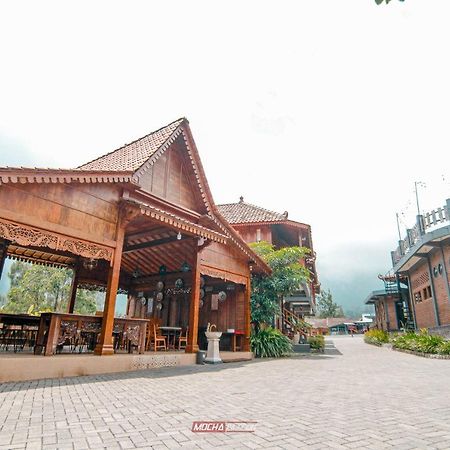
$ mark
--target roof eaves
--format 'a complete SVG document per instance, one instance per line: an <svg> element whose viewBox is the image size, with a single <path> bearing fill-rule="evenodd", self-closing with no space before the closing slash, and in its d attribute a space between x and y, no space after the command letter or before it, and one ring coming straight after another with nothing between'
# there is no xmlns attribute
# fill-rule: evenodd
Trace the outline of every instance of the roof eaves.
<svg viewBox="0 0 450 450"><path fill-rule="evenodd" d="M116 182L129 183L138 187L137 181L133 176L133 171L112 171L90 170L67 169L29 168L22 167L18 168L10 167L0 168L0 183L5 184L11 183L13 184L18 183L22 184L29 183L69 183L73 182L88 183L99 183Z"/></svg>

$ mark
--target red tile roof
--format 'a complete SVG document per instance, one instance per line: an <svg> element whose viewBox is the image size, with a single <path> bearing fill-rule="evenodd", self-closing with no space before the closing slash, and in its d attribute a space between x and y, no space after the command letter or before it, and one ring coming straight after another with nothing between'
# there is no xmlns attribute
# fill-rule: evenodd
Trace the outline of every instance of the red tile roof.
<svg viewBox="0 0 450 450"><path fill-rule="evenodd" d="M281 214L244 202L242 196L239 203L234 203L219 205L217 206L220 212L230 224L235 224L254 223L281 222L286 221L288 216L287 212Z"/></svg>
<svg viewBox="0 0 450 450"><path fill-rule="evenodd" d="M160 129L149 134L135 141L83 165L77 168L83 170L127 171L135 171L141 167L171 136L179 126L185 119L181 118Z"/></svg>

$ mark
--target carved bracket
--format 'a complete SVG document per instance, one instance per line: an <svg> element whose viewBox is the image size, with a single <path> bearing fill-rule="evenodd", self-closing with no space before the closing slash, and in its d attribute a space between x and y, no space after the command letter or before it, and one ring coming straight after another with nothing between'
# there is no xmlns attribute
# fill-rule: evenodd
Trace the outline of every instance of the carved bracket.
<svg viewBox="0 0 450 450"><path fill-rule="evenodd" d="M0 237L17 244L26 247L43 247L59 251L67 252L87 258L100 259L111 261L113 256L113 249L81 240L70 238L53 233L17 224L0 219Z"/></svg>

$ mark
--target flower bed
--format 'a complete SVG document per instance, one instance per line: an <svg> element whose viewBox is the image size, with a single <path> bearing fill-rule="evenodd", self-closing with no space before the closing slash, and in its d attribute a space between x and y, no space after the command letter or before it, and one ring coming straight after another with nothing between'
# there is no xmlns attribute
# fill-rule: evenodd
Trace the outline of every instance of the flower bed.
<svg viewBox="0 0 450 450"><path fill-rule="evenodd" d="M450 359L450 341L439 335L430 334L425 328L418 333L414 332L398 333L390 335L386 332L381 330L371 330L365 334L364 339L366 343L379 346L390 346L394 350L419 356L440 359Z"/></svg>
<svg viewBox="0 0 450 450"><path fill-rule="evenodd" d="M440 336L430 334L426 331L421 331L419 334L410 332L393 337L391 341L394 349L411 351L412 352L421 354L442 355L450 355L450 341L447 340Z"/></svg>

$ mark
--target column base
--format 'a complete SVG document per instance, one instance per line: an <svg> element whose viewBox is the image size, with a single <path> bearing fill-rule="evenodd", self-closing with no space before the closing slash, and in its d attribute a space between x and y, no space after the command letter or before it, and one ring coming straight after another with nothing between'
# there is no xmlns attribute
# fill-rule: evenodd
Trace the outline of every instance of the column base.
<svg viewBox="0 0 450 450"><path fill-rule="evenodd" d="M96 348L95 346L94 354L97 355L113 355L114 353L114 348L112 344L97 344Z"/></svg>
<svg viewBox="0 0 450 450"><path fill-rule="evenodd" d="M195 353L199 351L199 346L197 345L187 345L185 349L185 353Z"/></svg>

